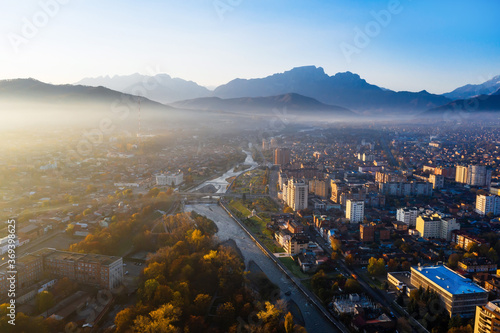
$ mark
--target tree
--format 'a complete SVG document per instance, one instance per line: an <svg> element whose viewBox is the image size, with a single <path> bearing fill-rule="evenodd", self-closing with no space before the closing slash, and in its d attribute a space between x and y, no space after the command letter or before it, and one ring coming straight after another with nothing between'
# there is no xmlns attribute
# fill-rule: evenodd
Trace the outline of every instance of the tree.
<svg viewBox="0 0 500 333"><path fill-rule="evenodd" d="M367 269L368 273L373 276L379 276L384 274L385 272L385 262L383 258L377 259L373 257L369 259L369 263Z"/></svg>
<svg viewBox="0 0 500 333"><path fill-rule="evenodd" d="M346 280L344 287L346 293L357 293L361 292L362 289L361 286L357 280L350 278Z"/></svg>
<svg viewBox="0 0 500 333"><path fill-rule="evenodd" d="M288 206L286 206L283 211L284 213L293 214L294 212L292 208Z"/></svg>
<svg viewBox="0 0 500 333"><path fill-rule="evenodd" d="M56 284L54 286L52 291L57 297L64 298L68 296L76 290L77 286L77 284L70 280L66 277L63 278L58 280Z"/></svg>
<svg viewBox="0 0 500 333"><path fill-rule="evenodd" d="M399 265L399 264L396 260L392 259L390 259L387 264L388 268L389 273L390 272L392 272L396 271Z"/></svg>
<svg viewBox="0 0 500 333"><path fill-rule="evenodd" d="M409 271L411 266L411 264L407 261L403 261L401 265L403 271Z"/></svg>
<svg viewBox="0 0 500 333"><path fill-rule="evenodd" d="M451 317L448 323L448 329L457 328L461 326L462 326L462 319L460 316L456 315L452 317Z"/></svg>
<svg viewBox="0 0 500 333"><path fill-rule="evenodd" d="M450 255L448 259L448 266L451 268L456 268L460 259L460 255L456 253L454 253Z"/></svg>
<svg viewBox="0 0 500 333"><path fill-rule="evenodd" d="M348 254L345 258L345 261L346 265L350 266L354 264L355 260L354 256L352 254Z"/></svg>
<svg viewBox="0 0 500 333"><path fill-rule="evenodd" d="M331 245L333 251L337 252L341 251L342 247L342 243L341 240L337 239L333 237L330 237Z"/></svg>
<svg viewBox="0 0 500 333"><path fill-rule="evenodd" d="M178 331L178 330L173 324L178 321L181 315L181 310L169 303L163 305L156 310L150 312L148 316L138 316L134 321L133 330L134 332L159 333L174 333Z"/></svg>
<svg viewBox="0 0 500 333"><path fill-rule="evenodd" d="M198 294L194 300L195 312L196 313L201 315L206 313L210 304L211 298L211 296L207 294Z"/></svg>
<svg viewBox="0 0 500 333"><path fill-rule="evenodd" d="M152 300L152 299L157 287L159 286L159 282L155 279L150 279L145 282L144 287L143 296L145 300Z"/></svg>
<svg viewBox="0 0 500 333"><path fill-rule="evenodd" d="M42 292L38 294L36 298L36 302L37 310L41 313L48 310L49 309L55 305L55 302L54 297L52 293L48 291L42 291Z"/></svg>
<svg viewBox="0 0 500 333"><path fill-rule="evenodd" d="M223 304L222 304L217 307L215 320L224 327L226 328L230 326L230 324L234 321L235 317L235 309L232 303L231 302L227 302Z"/></svg>
<svg viewBox="0 0 500 333"><path fill-rule="evenodd" d="M492 248L491 247L487 253L487 256L492 262L497 263L499 259L497 252Z"/></svg>
<svg viewBox="0 0 500 333"><path fill-rule="evenodd" d="M155 187L151 189L148 192L147 196L150 197L157 197L160 192L160 189L159 189Z"/></svg>
<svg viewBox="0 0 500 333"><path fill-rule="evenodd" d="M293 316L289 311L285 316L285 321L284 326L286 333L292 333L293 331L293 325L294 327L293 320Z"/></svg>
<svg viewBox="0 0 500 333"><path fill-rule="evenodd" d="M114 320L114 324L116 325L116 332L124 332L132 326L134 318L135 318L136 314L133 308L129 307L128 307L117 313Z"/></svg>

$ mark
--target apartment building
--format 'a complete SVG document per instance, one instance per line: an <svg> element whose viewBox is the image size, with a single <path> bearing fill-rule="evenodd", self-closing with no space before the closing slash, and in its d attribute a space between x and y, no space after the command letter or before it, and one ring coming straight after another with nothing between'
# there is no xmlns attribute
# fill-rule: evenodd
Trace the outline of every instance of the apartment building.
<svg viewBox="0 0 500 333"><path fill-rule="evenodd" d="M445 266L436 266L411 268L411 284L416 288L430 289L437 293L446 310L451 317L459 315L465 318L472 318L475 313L476 307L485 305L488 301L488 292L470 280L457 273Z"/></svg>

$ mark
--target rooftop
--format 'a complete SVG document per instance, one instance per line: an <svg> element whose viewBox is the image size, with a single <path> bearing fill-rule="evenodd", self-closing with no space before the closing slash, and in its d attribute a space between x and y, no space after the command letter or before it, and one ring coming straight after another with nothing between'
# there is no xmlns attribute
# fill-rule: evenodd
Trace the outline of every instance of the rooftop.
<svg viewBox="0 0 500 333"><path fill-rule="evenodd" d="M439 265L441 266L436 266L422 267L418 268L412 267L412 273L417 272L424 276L438 286L443 289L454 295L460 294L483 293L488 292L482 288L468 279L457 273L445 266Z"/></svg>

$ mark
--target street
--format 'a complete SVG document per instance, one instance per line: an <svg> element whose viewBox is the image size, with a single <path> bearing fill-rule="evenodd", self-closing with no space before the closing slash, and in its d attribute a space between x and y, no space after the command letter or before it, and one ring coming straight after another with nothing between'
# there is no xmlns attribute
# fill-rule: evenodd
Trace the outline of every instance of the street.
<svg viewBox="0 0 500 333"><path fill-rule="evenodd" d="M221 207L217 205L187 205L184 211L194 211L211 219L215 222L219 230L217 235L221 241L233 239L241 251L246 265L252 260L257 263L270 280L280 288L281 292L281 297L286 300L293 300L297 305L305 319L305 328L310 332L338 332L331 322L324 317L314 306L308 304L308 300L281 271L274 263L271 259L266 256L253 241ZM286 291L290 291L290 296L285 295Z"/></svg>

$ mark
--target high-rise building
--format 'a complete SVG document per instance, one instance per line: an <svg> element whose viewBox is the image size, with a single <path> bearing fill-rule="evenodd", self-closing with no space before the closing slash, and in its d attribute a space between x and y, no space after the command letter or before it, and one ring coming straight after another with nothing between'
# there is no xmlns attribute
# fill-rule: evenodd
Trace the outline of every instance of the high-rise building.
<svg viewBox="0 0 500 333"><path fill-rule="evenodd" d="M488 301L488 292L470 280L457 273L445 266L441 266L411 267L411 285L416 288L422 287L425 291L428 287L431 291L435 291L443 304L446 310L451 317L458 315L464 318L473 318L477 306L484 306Z"/></svg>
<svg viewBox="0 0 500 333"><path fill-rule="evenodd" d="M331 200L335 203L340 203L340 197L342 193L348 189L348 186L340 180L338 179L332 179L330 184L331 192Z"/></svg>
<svg viewBox="0 0 500 333"><path fill-rule="evenodd" d="M445 239L450 242L451 238L451 232L454 230L460 230L460 224L454 218L450 218L444 217L438 213L435 213L431 215L421 215L417 217L416 224L416 229L419 233L421 237L429 239L430 238L438 238Z"/></svg>
<svg viewBox="0 0 500 333"><path fill-rule="evenodd" d="M414 207L410 208L403 207L405 208L399 208L397 211L397 220L406 224L410 227L416 226L416 220L419 213L419 212L418 208Z"/></svg>
<svg viewBox="0 0 500 333"><path fill-rule="evenodd" d="M485 215L491 212L495 215L500 215L500 197L495 195L485 195L479 194L481 195L477 195L476 200L476 209L475 209L478 214Z"/></svg>
<svg viewBox="0 0 500 333"><path fill-rule="evenodd" d="M467 175L467 184L471 185L472 186L490 186L491 182L491 169L487 169L485 165L469 165L469 169Z"/></svg>
<svg viewBox="0 0 500 333"><path fill-rule="evenodd" d="M489 186L491 183L491 179L492 171L485 166L479 165L471 165L467 166L456 166L456 176L455 178L456 182L461 183L467 184L473 186Z"/></svg>
<svg viewBox="0 0 500 333"><path fill-rule="evenodd" d="M275 148L274 160L274 164L277 165L284 166L290 163L290 149L286 148L277 148L276 150Z"/></svg>
<svg viewBox="0 0 500 333"><path fill-rule="evenodd" d="M464 184L467 183L467 178L468 170L467 166L463 166L457 165L456 169L456 173L455 180L456 182Z"/></svg>
<svg viewBox="0 0 500 333"><path fill-rule="evenodd" d="M491 182L491 169L489 169L485 166L474 165L470 165L468 168L467 184L473 186L489 186Z"/></svg>
<svg viewBox="0 0 500 333"><path fill-rule="evenodd" d="M429 177L429 182L433 184L433 189L440 189L444 187L444 176L440 175L431 174Z"/></svg>
<svg viewBox="0 0 500 333"><path fill-rule="evenodd" d="M308 206L308 185L303 181L297 181L292 178L288 182L286 189L287 193L286 198L287 205L295 211L301 210L302 209L306 209Z"/></svg>
<svg viewBox="0 0 500 333"><path fill-rule="evenodd" d="M476 307L475 323L474 328L474 333L489 333L500 332L500 299L499 299L489 302L485 305Z"/></svg>
<svg viewBox="0 0 500 333"><path fill-rule="evenodd" d="M262 139L262 150L269 150L270 146L270 142L268 140L264 139Z"/></svg>
<svg viewBox="0 0 500 333"><path fill-rule="evenodd" d="M314 179L309 181L309 192L321 197L326 198L328 197L330 188L330 182L326 180L325 180Z"/></svg>
<svg viewBox="0 0 500 333"><path fill-rule="evenodd" d="M346 206L346 218L349 219L350 223L359 223L363 222L364 216L364 201L348 200L347 199Z"/></svg>

